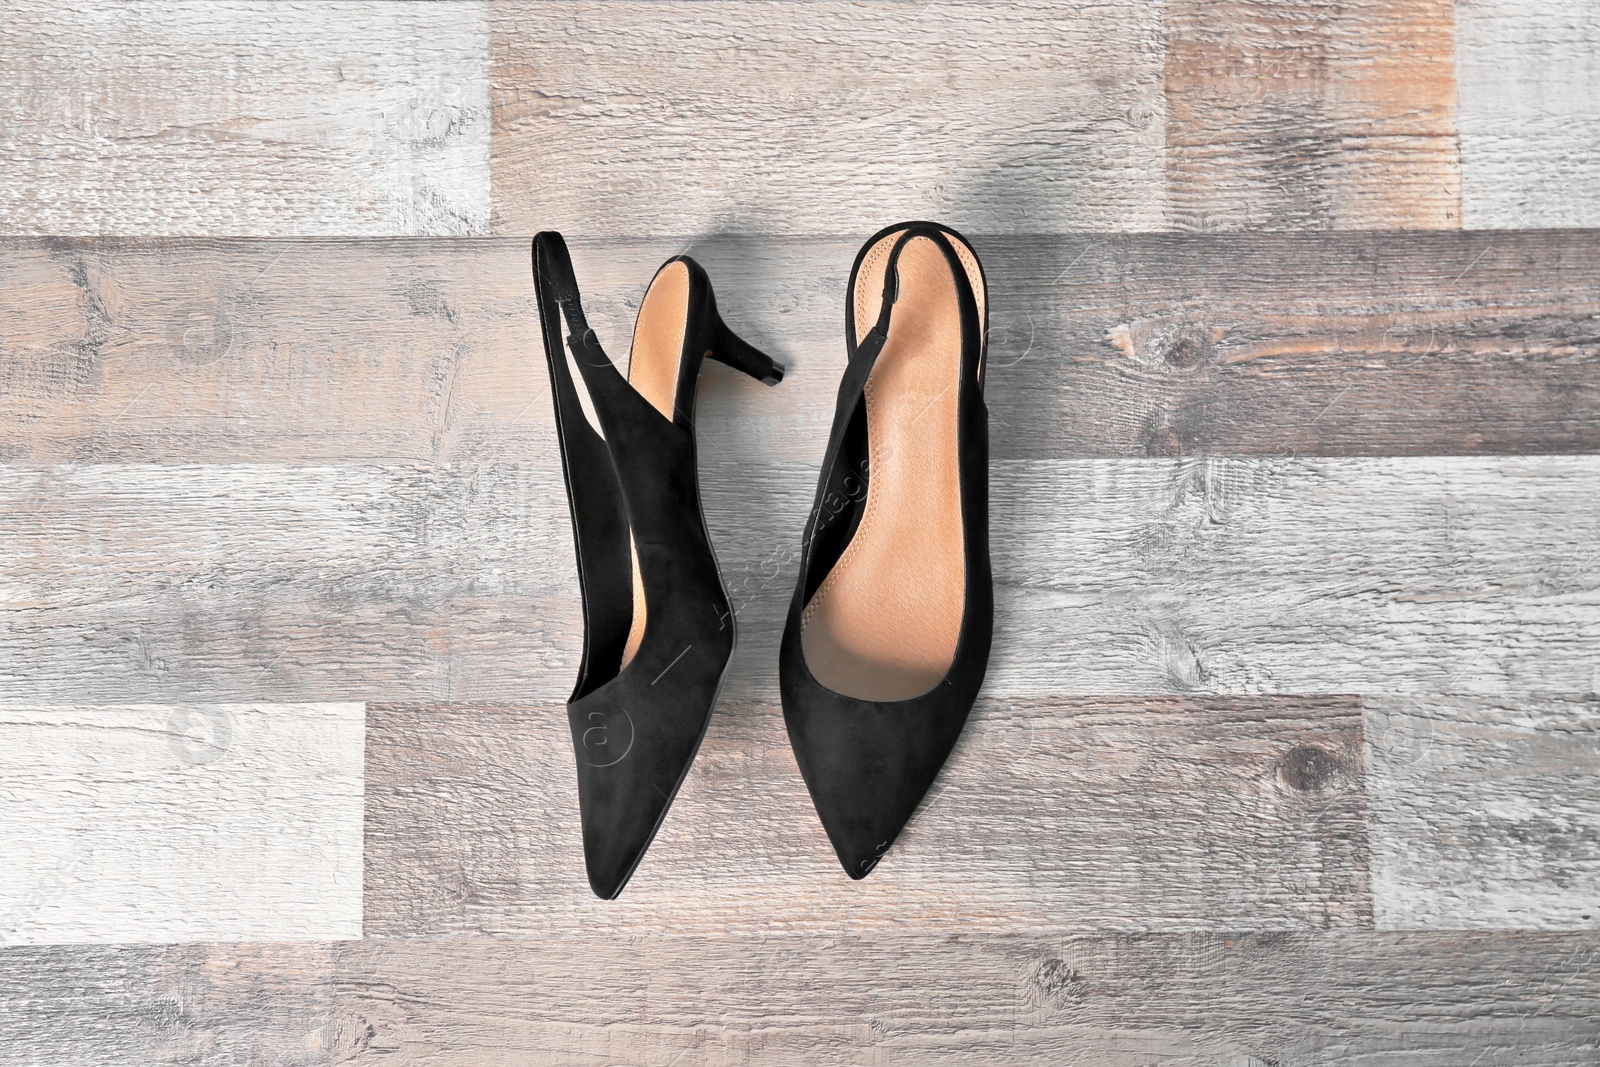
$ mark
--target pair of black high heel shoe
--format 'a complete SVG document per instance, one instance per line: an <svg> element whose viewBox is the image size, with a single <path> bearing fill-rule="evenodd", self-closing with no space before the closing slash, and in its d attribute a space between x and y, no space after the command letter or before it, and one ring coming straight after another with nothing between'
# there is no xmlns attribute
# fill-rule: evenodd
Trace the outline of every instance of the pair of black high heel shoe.
<svg viewBox="0 0 1600 1067"><path fill-rule="evenodd" d="M992 632L992 588L988 549L986 412L982 395L987 319L985 277L968 241L947 227L917 221L887 228L866 242L852 269L846 313L847 364L781 648L779 681L789 736L821 821L847 874L861 879L875 867L928 790L964 725L985 674ZM627 379L617 371L586 324L567 248L559 233L540 233L533 242L533 265L573 526L585 624L582 663L568 709L577 762L583 839L590 885L601 898L617 897L648 848L699 747L735 644L734 617L707 533L700 504L694 419L698 380L705 358L714 359L774 386L784 368L734 335L720 318L707 273L687 255L670 258L654 276L638 311Z"/></svg>

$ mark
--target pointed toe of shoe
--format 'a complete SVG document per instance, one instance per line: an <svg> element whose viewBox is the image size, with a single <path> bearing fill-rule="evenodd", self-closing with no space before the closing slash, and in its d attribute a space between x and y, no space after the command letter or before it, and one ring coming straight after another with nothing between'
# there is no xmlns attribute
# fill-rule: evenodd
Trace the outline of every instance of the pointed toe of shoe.
<svg viewBox="0 0 1600 1067"><path fill-rule="evenodd" d="M638 775L617 767L591 768L580 764L580 806L585 863L589 883L596 896L606 900L615 899L623 890L651 844L669 805L668 795L656 789L648 775Z"/></svg>
<svg viewBox="0 0 1600 1067"><path fill-rule="evenodd" d="M799 704L786 700L785 711L793 749L822 824L846 873L857 881L872 872L909 821L937 777L965 723L965 709L946 715L931 714L920 702L885 704L850 700L828 693L825 699Z"/></svg>
<svg viewBox="0 0 1600 1067"><path fill-rule="evenodd" d="M648 840L631 848L604 847L596 848L589 847L586 840L585 861L589 884L595 896L603 900L613 900L619 897L641 859L648 846Z"/></svg>
<svg viewBox="0 0 1600 1067"><path fill-rule="evenodd" d="M604 690L568 707L577 767L577 779L585 863L591 889L602 899L613 899L621 893L652 842L696 754L709 717L710 702L686 701L681 708L658 703L648 714L629 716L626 706L644 707L641 701L619 700Z"/></svg>

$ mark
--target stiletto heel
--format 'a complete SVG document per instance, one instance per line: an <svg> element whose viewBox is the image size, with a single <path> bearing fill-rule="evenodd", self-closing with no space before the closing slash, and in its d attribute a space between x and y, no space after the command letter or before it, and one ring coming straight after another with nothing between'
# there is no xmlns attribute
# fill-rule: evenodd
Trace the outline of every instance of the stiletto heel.
<svg viewBox="0 0 1600 1067"><path fill-rule="evenodd" d="M988 543L987 483L988 437L982 386L986 343L986 293L982 270L970 244L950 229L931 223L905 223L879 232L864 245L852 271L846 315L848 363L840 385L837 413L802 551L799 576L780 652L780 683L785 720L800 769L840 863L853 879L874 870L931 785L963 729L984 677L991 643L993 600Z"/></svg>
<svg viewBox="0 0 1600 1067"><path fill-rule="evenodd" d="M533 239L533 268L571 517L584 617L583 659L567 711L575 755L585 863L592 891L608 900L620 893L650 845L697 752L735 646L734 618L704 523L699 494L694 409L703 362L710 351L732 351L704 270L688 256L670 258L658 271L639 306L627 378L618 372L587 325L567 249L560 235L546 232ZM750 354L767 359L739 341L736 367L760 366ZM581 381L597 424L591 423L577 391Z"/></svg>
<svg viewBox="0 0 1600 1067"><path fill-rule="evenodd" d="M708 354L713 359L743 373L769 386L782 382L785 369L783 365L752 346L736 335L717 317Z"/></svg>

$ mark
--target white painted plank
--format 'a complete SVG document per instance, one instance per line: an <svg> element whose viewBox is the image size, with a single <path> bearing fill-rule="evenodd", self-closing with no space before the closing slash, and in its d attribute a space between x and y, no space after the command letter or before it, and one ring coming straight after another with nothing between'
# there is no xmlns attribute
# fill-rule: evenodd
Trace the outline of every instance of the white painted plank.
<svg viewBox="0 0 1600 1067"><path fill-rule="evenodd" d="M991 697L1163 693L1588 692L1600 683L1600 571L1594 566L1600 456L1205 460L1006 460L992 464L992 521L998 608L997 635L987 691ZM62 465L0 468L0 699L80 702L217 700L562 701L576 669L580 620L564 492L553 454L538 466ZM775 700L774 660L815 470L704 454L708 519L740 621L741 647L726 691L730 697Z"/></svg>
<svg viewBox="0 0 1600 1067"><path fill-rule="evenodd" d="M267 0L164 0L130 3L97 0L66 6L43 0L19 0L0 19L0 140L0 228L9 233L80 234L328 235L473 234L487 229L489 203L488 15L486 3L274 2Z"/></svg>
<svg viewBox="0 0 1600 1067"><path fill-rule="evenodd" d="M721 233L868 234L898 219L931 216L975 232L1139 231L1162 227L1165 201L1162 4L1153 0L933 3L917 0L749 4L702 2L508 2L494 6L494 219L499 234L559 228L575 236Z"/></svg>
<svg viewBox="0 0 1600 1067"><path fill-rule="evenodd" d="M127 943L356 938L362 925L364 704L279 705L275 704L0 707L0 944Z"/></svg>
<svg viewBox="0 0 1600 1067"><path fill-rule="evenodd" d="M1368 781L1375 917L1380 929L1600 929L1600 699L1546 695L1505 699L1398 696L1367 698L1366 735L1371 759Z"/></svg>
<svg viewBox="0 0 1600 1067"><path fill-rule="evenodd" d="M1560 0L1531 4L1516 0L1457 0L1456 23L1463 227L1474 229L1600 226L1600 7L1591 0Z"/></svg>

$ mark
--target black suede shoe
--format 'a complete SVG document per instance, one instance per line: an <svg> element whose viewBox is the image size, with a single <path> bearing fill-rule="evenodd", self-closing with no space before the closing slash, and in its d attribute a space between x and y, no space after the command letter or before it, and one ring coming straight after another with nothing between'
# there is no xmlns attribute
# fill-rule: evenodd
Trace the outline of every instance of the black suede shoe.
<svg viewBox="0 0 1600 1067"><path fill-rule="evenodd" d="M993 598L988 545L986 410L982 391L987 325L986 288L980 264L965 238L938 224L918 222L889 227L866 242L852 271L846 317L848 358L814 507L803 541L800 574L780 650L780 680L785 719L798 763L824 827L848 875L858 879L871 872L924 797L959 736L985 676L992 634Z"/></svg>
<svg viewBox="0 0 1600 1067"><path fill-rule="evenodd" d="M734 336L720 320L708 277L695 261L683 255L666 261L653 279L637 315L628 379L617 371L585 322L568 252L560 234L545 232L533 241L533 268L573 527L585 625L582 663L568 709L575 754L586 865L591 888L602 899L617 897L648 848L698 749L735 644L734 619L705 526L700 504L693 416L700 370L708 355L771 385L781 380L783 367ZM586 417L563 343L562 318L569 350L599 426Z"/></svg>

